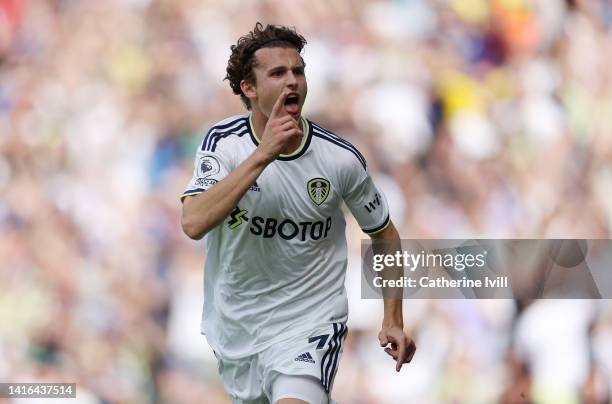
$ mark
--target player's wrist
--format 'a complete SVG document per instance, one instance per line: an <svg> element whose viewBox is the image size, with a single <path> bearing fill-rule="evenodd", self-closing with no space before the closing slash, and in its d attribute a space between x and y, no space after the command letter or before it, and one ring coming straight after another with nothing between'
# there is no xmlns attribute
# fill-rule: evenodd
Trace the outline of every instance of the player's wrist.
<svg viewBox="0 0 612 404"><path fill-rule="evenodd" d="M273 155L262 150L261 151L261 147L258 147L253 153L251 157L255 165L263 168L275 160L276 156Z"/></svg>
<svg viewBox="0 0 612 404"><path fill-rule="evenodd" d="M403 330L403 316L401 311L395 310L391 310L393 311L386 312L383 317L382 326L383 328L387 328L398 327Z"/></svg>
<svg viewBox="0 0 612 404"><path fill-rule="evenodd" d="M384 318L382 324L382 328L386 328L387 329L396 327L402 329L402 331L404 326L402 320L394 319L390 319Z"/></svg>
<svg viewBox="0 0 612 404"><path fill-rule="evenodd" d="M402 306L403 300L394 298L389 298L384 300L383 323L383 327L391 327L395 326L403 328L403 313Z"/></svg>

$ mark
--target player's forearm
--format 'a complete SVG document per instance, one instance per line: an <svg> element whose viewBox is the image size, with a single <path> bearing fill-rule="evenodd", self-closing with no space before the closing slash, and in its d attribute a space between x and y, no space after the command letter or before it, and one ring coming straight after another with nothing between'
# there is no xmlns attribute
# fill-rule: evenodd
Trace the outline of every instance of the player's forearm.
<svg viewBox="0 0 612 404"><path fill-rule="evenodd" d="M390 298L384 298L384 308L383 327L388 327L397 326L403 329L403 320L402 303L402 299Z"/></svg>
<svg viewBox="0 0 612 404"><path fill-rule="evenodd" d="M402 298L403 288L395 287L390 287L382 289L384 300L384 308L383 327L397 326L403 328ZM399 234L392 222L388 227L379 233L371 237L375 240L380 240L384 242L379 241L374 243L374 247L375 253L388 254L393 255L401 249ZM381 275L385 280L399 280L403 274L402 268L392 266L383 268Z"/></svg>
<svg viewBox="0 0 612 404"><path fill-rule="evenodd" d="M205 192L185 199L183 206L181 225L186 235L193 239L200 239L229 215L250 187L256 180L270 161L260 153L256 151L227 176Z"/></svg>

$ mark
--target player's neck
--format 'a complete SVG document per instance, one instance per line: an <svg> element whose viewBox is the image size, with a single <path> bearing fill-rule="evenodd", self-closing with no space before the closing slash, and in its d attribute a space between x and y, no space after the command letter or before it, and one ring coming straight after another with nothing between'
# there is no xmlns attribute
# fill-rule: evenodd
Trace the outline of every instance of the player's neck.
<svg viewBox="0 0 612 404"><path fill-rule="evenodd" d="M252 111L252 121L253 129L261 142L264 135L265 127L268 121L268 117L258 110L254 108ZM287 155L291 154L297 150L301 145L302 141L301 137L289 143L285 149L282 152L283 155ZM301 115L298 122L299 127L304 131Z"/></svg>

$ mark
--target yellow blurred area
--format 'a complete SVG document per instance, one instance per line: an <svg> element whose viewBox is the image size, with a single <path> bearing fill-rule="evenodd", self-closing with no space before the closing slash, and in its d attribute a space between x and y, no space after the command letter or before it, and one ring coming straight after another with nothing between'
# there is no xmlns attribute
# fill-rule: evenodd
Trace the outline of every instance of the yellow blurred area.
<svg viewBox="0 0 612 404"><path fill-rule="evenodd" d="M444 104L444 110L446 114L445 118L449 120L460 110L484 111L485 107L485 102L480 83L468 76L456 71L449 70L441 75L439 84L440 88L440 94Z"/></svg>
<svg viewBox="0 0 612 404"><path fill-rule="evenodd" d="M140 90L149 82L152 69L149 58L137 47L121 46L110 54L109 65L109 70L111 81L115 83L116 87L120 88L124 88L132 92L136 92Z"/></svg>
<svg viewBox="0 0 612 404"><path fill-rule="evenodd" d="M484 0L452 0L450 2L450 6L454 12L456 12L459 17L468 23L476 25L486 22L489 18L490 12L490 5L488 1Z"/></svg>

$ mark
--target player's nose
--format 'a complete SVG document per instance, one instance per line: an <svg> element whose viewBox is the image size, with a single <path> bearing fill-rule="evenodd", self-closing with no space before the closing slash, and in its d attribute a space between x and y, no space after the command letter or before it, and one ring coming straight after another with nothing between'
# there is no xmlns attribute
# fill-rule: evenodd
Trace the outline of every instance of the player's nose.
<svg viewBox="0 0 612 404"><path fill-rule="evenodd" d="M292 71L288 72L286 83L285 83L287 87L293 88L297 86L297 78L296 76Z"/></svg>

